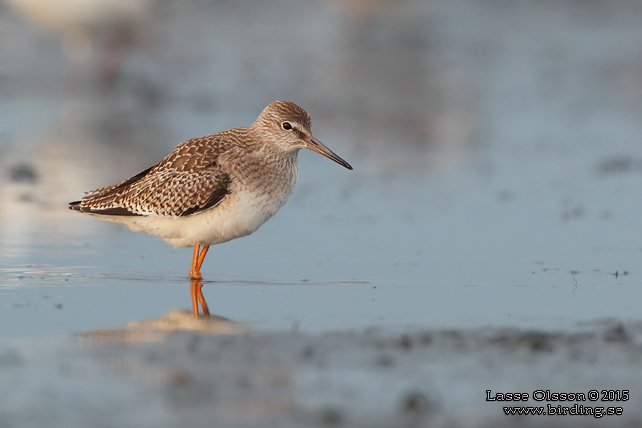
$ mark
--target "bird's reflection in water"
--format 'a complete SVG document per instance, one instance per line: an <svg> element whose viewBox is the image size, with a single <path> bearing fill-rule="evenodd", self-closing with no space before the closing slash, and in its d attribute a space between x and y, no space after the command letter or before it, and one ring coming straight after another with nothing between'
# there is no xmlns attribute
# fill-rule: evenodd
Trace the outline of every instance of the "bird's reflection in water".
<svg viewBox="0 0 642 428"><path fill-rule="evenodd" d="M190 289L192 304L193 311L193 315L197 318L201 316L199 309L199 303L202 310L202 316L210 316L209 309L202 292L203 283L199 280L190 280Z"/></svg>
<svg viewBox="0 0 642 428"><path fill-rule="evenodd" d="M215 314L211 314L202 292L203 283L198 280L191 280L190 287L192 306L192 312L184 309L175 309L157 318L129 322L122 327L110 329L99 329L79 334L76 336L95 339L104 344L129 345L146 342L159 342L166 341L172 333L184 331L208 334L234 334L247 332L248 328L243 324Z"/></svg>

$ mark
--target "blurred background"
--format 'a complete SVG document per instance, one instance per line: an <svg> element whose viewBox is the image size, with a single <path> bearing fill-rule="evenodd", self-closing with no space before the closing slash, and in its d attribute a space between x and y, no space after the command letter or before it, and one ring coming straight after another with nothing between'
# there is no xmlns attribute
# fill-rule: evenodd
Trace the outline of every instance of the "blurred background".
<svg viewBox="0 0 642 428"><path fill-rule="evenodd" d="M227 0L3 0L0 4L0 260L1 324L0 337L67 332L159 315L174 306L189 307L187 271L191 251L173 249L159 240L67 211L67 203L91 189L118 182L158 162L180 141L251 123L265 105L276 99L292 100L311 113L314 135L355 166L351 173L312 152L301 153L301 178L289 203L255 235L214 248L203 269L206 295L214 312L263 328L331 329L368 326L513 324L557 326L600 317L637 317L640 294L642 151L642 4L637 0L600 1L406 0L231 1Z"/></svg>

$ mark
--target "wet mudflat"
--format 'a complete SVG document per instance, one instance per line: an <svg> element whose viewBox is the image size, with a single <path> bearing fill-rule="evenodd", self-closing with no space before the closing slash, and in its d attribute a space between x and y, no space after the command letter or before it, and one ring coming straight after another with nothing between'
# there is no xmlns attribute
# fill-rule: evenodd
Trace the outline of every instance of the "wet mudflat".
<svg viewBox="0 0 642 428"><path fill-rule="evenodd" d="M393 335L376 329L330 333L248 332L241 333L224 320L211 321L211 334L203 325L196 328L191 314L178 312L154 323L154 332L141 323L122 329L103 330L73 337L69 342L5 343L0 358L0 379L3 385L13 385L2 405L0 416L4 426L41 426L43 421L52 426L83 426L99 418L105 426L161 426L218 424L243 427L280 426L316 427L321 426L387 427L392 426L523 426L639 426L642 416L633 396L640 390L640 324L594 323L567 333L526 330L481 328L440 330L415 330ZM522 408L530 408L537 416L506 416ZM501 394L518 393L525 401L501 401ZM193 332L177 331L189 327Z"/></svg>
<svg viewBox="0 0 642 428"><path fill-rule="evenodd" d="M499 392L631 390L622 416L570 416L554 419L560 426L639 425L642 415L630 402L639 394L639 302L642 297L638 268L642 255L639 190L642 186L640 4L633 1L613 5L570 1L512 6L501 2L403 2L394 6L363 2L293 4L284 0L274 4L210 2L160 4L146 37L127 55L120 78L105 90L87 69L72 79L58 40L27 26L3 4L0 28L13 39L2 38L0 78L0 384L14 392L0 407L0 426L35 426L48 417L60 426L81 426L103 414L106 426L166 426L214 419L235 426L397 425L510 426L524 421L503 415L502 405L485 401L487 389ZM300 154L301 175L295 192L284 208L254 235L212 248L203 268L205 298L216 317L214 330L184 319L140 328L136 323L190 307L188 272L191 251L173 249L160 240L69 212L65 205L87 190L122 180L157 162L181 140L247 124L273 99L292 99L310 112L316 136L356 167L350 172L311 152ZM282 9L314 20L294 19L282 27ZM533 425L551 426L549 416L529 417ZM529 405L565 404L530 400ZM583 405L619 406L599 401Z"/></svg>

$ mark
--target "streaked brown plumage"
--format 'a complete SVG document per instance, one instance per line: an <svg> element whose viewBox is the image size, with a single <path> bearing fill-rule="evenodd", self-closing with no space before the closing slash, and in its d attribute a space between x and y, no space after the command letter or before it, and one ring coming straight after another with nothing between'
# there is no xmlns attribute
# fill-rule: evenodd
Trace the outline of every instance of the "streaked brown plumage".
<svg viewBox="0 0 642 428"><path fill-rule="evenodd" d="M233 129L203 137L191 139L178 145L174 151L157 164L118 184L90 191L81 201L70 202L70 209L95 216L102 220L121 223L136 231L141 231L158 236L177 247L195 246L190 275L191 279L201 279L200 268L209 246L251 234L279 210L292 192L298 175L298 151L302 148L312 149L349 169L353 168L312 136L309 115L300 107L288 101L277 101L267 106L250 127Z"/></svg>

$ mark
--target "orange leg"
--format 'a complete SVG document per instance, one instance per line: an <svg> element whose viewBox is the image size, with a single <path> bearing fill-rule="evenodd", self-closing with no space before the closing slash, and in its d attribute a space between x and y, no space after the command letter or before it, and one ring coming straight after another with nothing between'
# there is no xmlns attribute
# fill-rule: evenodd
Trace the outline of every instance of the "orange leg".
<svg viewBox="0 0 642 428"><path fill-rule="evenodd" d="M200 273L200 271L197 267L197 263L199 255L199 250L200 246L197 242L196 244L195 242L193 255L190 267L189 274L191 280L198 280L202 279L202 277Z"/></svg>
<svg viewBox="0 0 642 428"><path fill-rule="evenodd" d="M200 272L200 269L206 256L210 246L205 244L201 250L200 248L200 244L196 243L195 242L193 255L191 264L189 274L191 280L201 280L202 276Z"/></svg>
<svg viewBox="0 0 642 428"><path fill-rule="evenodd" d="M210 245L204 245L201 250L200 244L195 243L189 274L190 278L190 291L194 316L199 318L199 302L204 315L209 315L210 313L206 302L202 292L202 288L203 284L201 283L202 277L200 270L209 249Z"/></svg>
<svg viewBox="0 0 642 428"><path fill-rule="evenodd" d="M203 263L208 251L210 247L209 245L204 245L202 248L198 257L197 264L197 270L200 274L200 269Z"/></svg>

